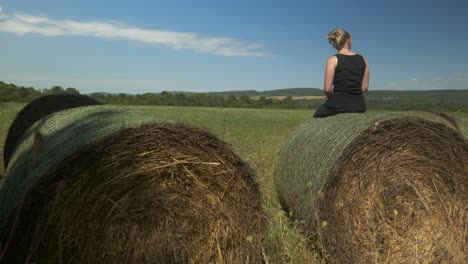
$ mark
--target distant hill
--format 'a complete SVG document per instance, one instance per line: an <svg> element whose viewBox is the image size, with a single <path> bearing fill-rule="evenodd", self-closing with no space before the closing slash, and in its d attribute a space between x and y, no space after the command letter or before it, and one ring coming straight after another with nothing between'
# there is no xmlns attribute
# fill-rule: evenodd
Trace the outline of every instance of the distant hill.
<svg viewBox="0 0 468 264"><path fill-rule="evenodd" d="M365 94L368 100L401 101L408 101L430 103L440 103L444 104L449 103L461 103L468 104L468 89L463 90L430 90L418 91L414 90L410 91L394 90L372 90ZM267 97L290 96L296 97L313 96L323 96L324 94L322 89L314 88L291 88L287 89L283 89L263 91L250 90L238 91L214 92L209 94L213 94L227 96L233 95L237 97L244 96L254 97L263 96Z"/></svg>
<svg viewBox="0 0 468 264"><path fill-rule="evenodd" d="M382 91L369 91L366 95L367 99L371 100L376 99L390 100L407 101L423 101L429 103L461 103L468 104L468 89L463 90L440 90L412 91Z"/></svg>
<svg viewBox="0 0 468 264"><path fill-rule="evenodd" d="M91 92L93 93L89 93L86 95L93 96L97 96L102 95L106 96L111 95L119 95L123 94L127 96L135 96L138 94L128 93L119 93L101 92ZM196 94L196 92L177 91L176 91L169 91L170 93L175 95L176 94L183 94L187 95ZM153 94L161 94L159 93L150 93ZM146 94L147 93L143 93L139 95Z"/></svg>
<svg viewBox="0 0 468 264"><path fill-rule="evenodd" d="M236 91L215 92L209 93L212 94L226 96L232 95L237 97L244 96L254 97L255 96L263 96L267 97L276 96L323 96L323 90L315 88L288 88L286 89L282 89L263 91L250 90Z"/></svg>
<svg viewBox="0 0 468 264"><path fill-rule="evenodd" d="M263 91L251 90L201 93L178 91L166 91L158 93L131 94L125 93L108 93L104 92L88 94L93 98L107 104L140 105L200 106L217 107L258 108L293 109L299 108L306 109L314 109L326 100L322 89L312 88L291 88ZM468 89L462 90L451 90L404 91L400 90L372 90L366 93L366 103L368 109L379 110L417 110L428 109L436 111L455 111L468 112ZM67 93L75 94L80 92L74 88L63 88L57 85L49 89L38 90L31 87L23 87L5 83L0 81L0 102L14 102L27 103L43 95Z"/></svg>
<svg viewBox="0 0 468 264"><path fill-rule="evenodd" d="M395 102L408 102L417 103L440 104L448 104L452 103L465 105L468 104L468 89L460 90L450 90L412 90L408 91L398 90L371 90L365 94L368 101L376 101L388 103ZM317 97L316 100L322 100L318 97L324 96L323 89L313 88L288 88L284 89L270 90L265 91L247 90L236 91L210 92L204 94L224 96L224 97L233 96L238 97L245 96L257 98L261 96L268 97L282 97L291 96L302 99L305 97ZM172 94L183 94L187 95L198 94L195 92L171 91ZM105 95L111 95L111 93L100 92L91 94L92 95L100 94ZM127 94L125 95L132 96L131 94Z"/></svg>

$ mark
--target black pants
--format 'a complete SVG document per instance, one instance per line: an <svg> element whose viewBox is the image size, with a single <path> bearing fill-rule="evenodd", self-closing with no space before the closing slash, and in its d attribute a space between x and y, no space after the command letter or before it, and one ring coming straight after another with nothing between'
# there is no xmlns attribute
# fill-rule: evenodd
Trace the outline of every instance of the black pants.
<svg viewBox="0 0 468 264"><path fill-rule="evenodd" d="M314 118L320 118L332 116L337 114L339 113L332 110L325 106L325 104L322 104L322 105L318 107L314 115Z"/></svg>

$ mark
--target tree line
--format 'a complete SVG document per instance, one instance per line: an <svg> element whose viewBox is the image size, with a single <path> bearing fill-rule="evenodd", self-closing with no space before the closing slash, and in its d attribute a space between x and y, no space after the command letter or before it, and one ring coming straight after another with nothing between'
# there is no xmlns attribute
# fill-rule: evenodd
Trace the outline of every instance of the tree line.
<svg viewBox="0 0 468 264"><path fill-rule="evenodd" d="M130 105L154 105L177 106L223 107L244 108L275 108L284 109L313 108L319 105L319 102L314 103L298 101L289 96L281 100L276 100L262 96L258 99L253 99L247 96L225 96L207 93L175 93L164 91L160 93L149 93L133 95L121 93L117 94L101 93L95 93L89 94L89 96L105 104ZM32 87L23 87L5 83L0 81L0 102L15 102L26 103L44 95L57 94L80 94L79 90L70 87L65 89L60 86L55 86L49 89L38 90Z"/></svg>
<svg viewBox="0 0 468 264"><path fill-rule="evenodd" d="M76 89L71 87L64 89L60 86L55 86L49 89L38 90L32 87L17 86L13 84L8 84L0 81L0 102L15 102L26 103L31 101L37 98L45 95L66 93L71 94L79 94L79 91Z"/></svg>
<svg viewBox="0 0 468 264"><path fill-rule="evenodd" d="M133 95L123 94L110 94L96 93L89 95L92 97L106 104L142 105L186 106L207 107L221 107L244 108L270 108L287 109L310 108L315 107L320 103L312 104L309 102L293 100L292 96L289 96L281 100L275 100L270 98L262 97L257 99L253 99L247 96L243 96L237 97L232 95L225 96L207 93L175 93L164 91L158 94L154 93L149 93Z"/></svg>
<svg viewBox="0 0 468 264"><path fill-rule="evenodd" d="M296 100L291 96L287 96L280 100L261 96L254 99L246 95L237 96L233 95L225 95L214 93L187 93L169 92L165 91L160 93L148 93L135 95L120 93L121 94L98 93L88 94L93 98L105 104L128 105L154 105L177 106L218 107L247 108L293 109L314 109L324 102L324 99L302 100ZM433 100L440 96L432 96L425 94L431 98L399 97L399 100L388 100L388 98L378 98L371 96L366 100L368 109L377 110L422 110L445 111L455 111L468 112L468 102L462 100L459 102L453 100L445 102L440 100ZM23 87L5 83L0 81L0 102L13 102L26 103L44 95L65 93L72 94L80 94L79 90L71 87L65 88L58 86L40 90L32 87Z"/></svg>

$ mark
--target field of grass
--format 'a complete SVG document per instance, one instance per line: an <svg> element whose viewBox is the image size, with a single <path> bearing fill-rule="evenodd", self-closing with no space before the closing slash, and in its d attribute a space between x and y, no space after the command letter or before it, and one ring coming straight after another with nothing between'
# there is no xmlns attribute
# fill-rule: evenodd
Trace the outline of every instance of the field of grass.
<svg viewBox="0 0 468 264"><path fill-rule="evenodd" d="M307 245L307 240L295 227L284 214L279 205L274 187L273 172L278 153L291 130L302 122L312 117L314 111L308 110L276 110L254 109L208 108L176 107L134 106L136 108L164 119L188 123L208 129L222 139L231 144L235 151L257 171L257 175L263 196L263 207L269 218L269 231L266 246L266 250L268 257L272 263L284 262L299 263L313 263L317 261L316 256ZM9 126L14 117L23 105L19 104L5 104L0 106L0 149L3 149L3 144ZM468 136L468 115L464 113L452 113L458 119L466 137ZM3 170L3 156L0 152L0 174Z"/></svg>

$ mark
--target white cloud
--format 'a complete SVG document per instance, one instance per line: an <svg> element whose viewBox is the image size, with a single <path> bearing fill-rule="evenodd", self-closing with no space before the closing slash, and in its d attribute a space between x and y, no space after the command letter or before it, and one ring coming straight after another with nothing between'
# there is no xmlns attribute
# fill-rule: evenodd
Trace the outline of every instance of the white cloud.
<svg viewBox="0 0 468 264"><path fill-rule="evenodd" d="M414 82L417 81L417 78L411 78L412 79L408 80Z"/></svg>
<svg viewBox="0 0 468 264"><path fill-rule="evenodd" d="M0 31L7 32L19 35L32 34L37 34L45 36L76 36L91 37L107 39L124 39L151 44L160 45L172 48L176 50L190 50L195 52L225 56L272 57L272 54L262 51L263 45L255 43L245 43L236 39L221 37L202 37L195 33L158 30L147 29L132 27L120 22L103 22L97 21L83 22L71 20L58 20L50 19L46 17L15 13L11 15L3 13L0 5Z"/></svg>
<svg viewBox="0 0 468 264"><path fill-rule="evenodd" d="M468 82L468 73L465 73L458 72L454 73L454 78L458 81L463 81Z"/></svg>
<svg viewBox="0 0 468 264"><path fill-rule="evenodd" d="M400 84L396 82L387 82L386 85L389 86L397 86Z"/></svg>

